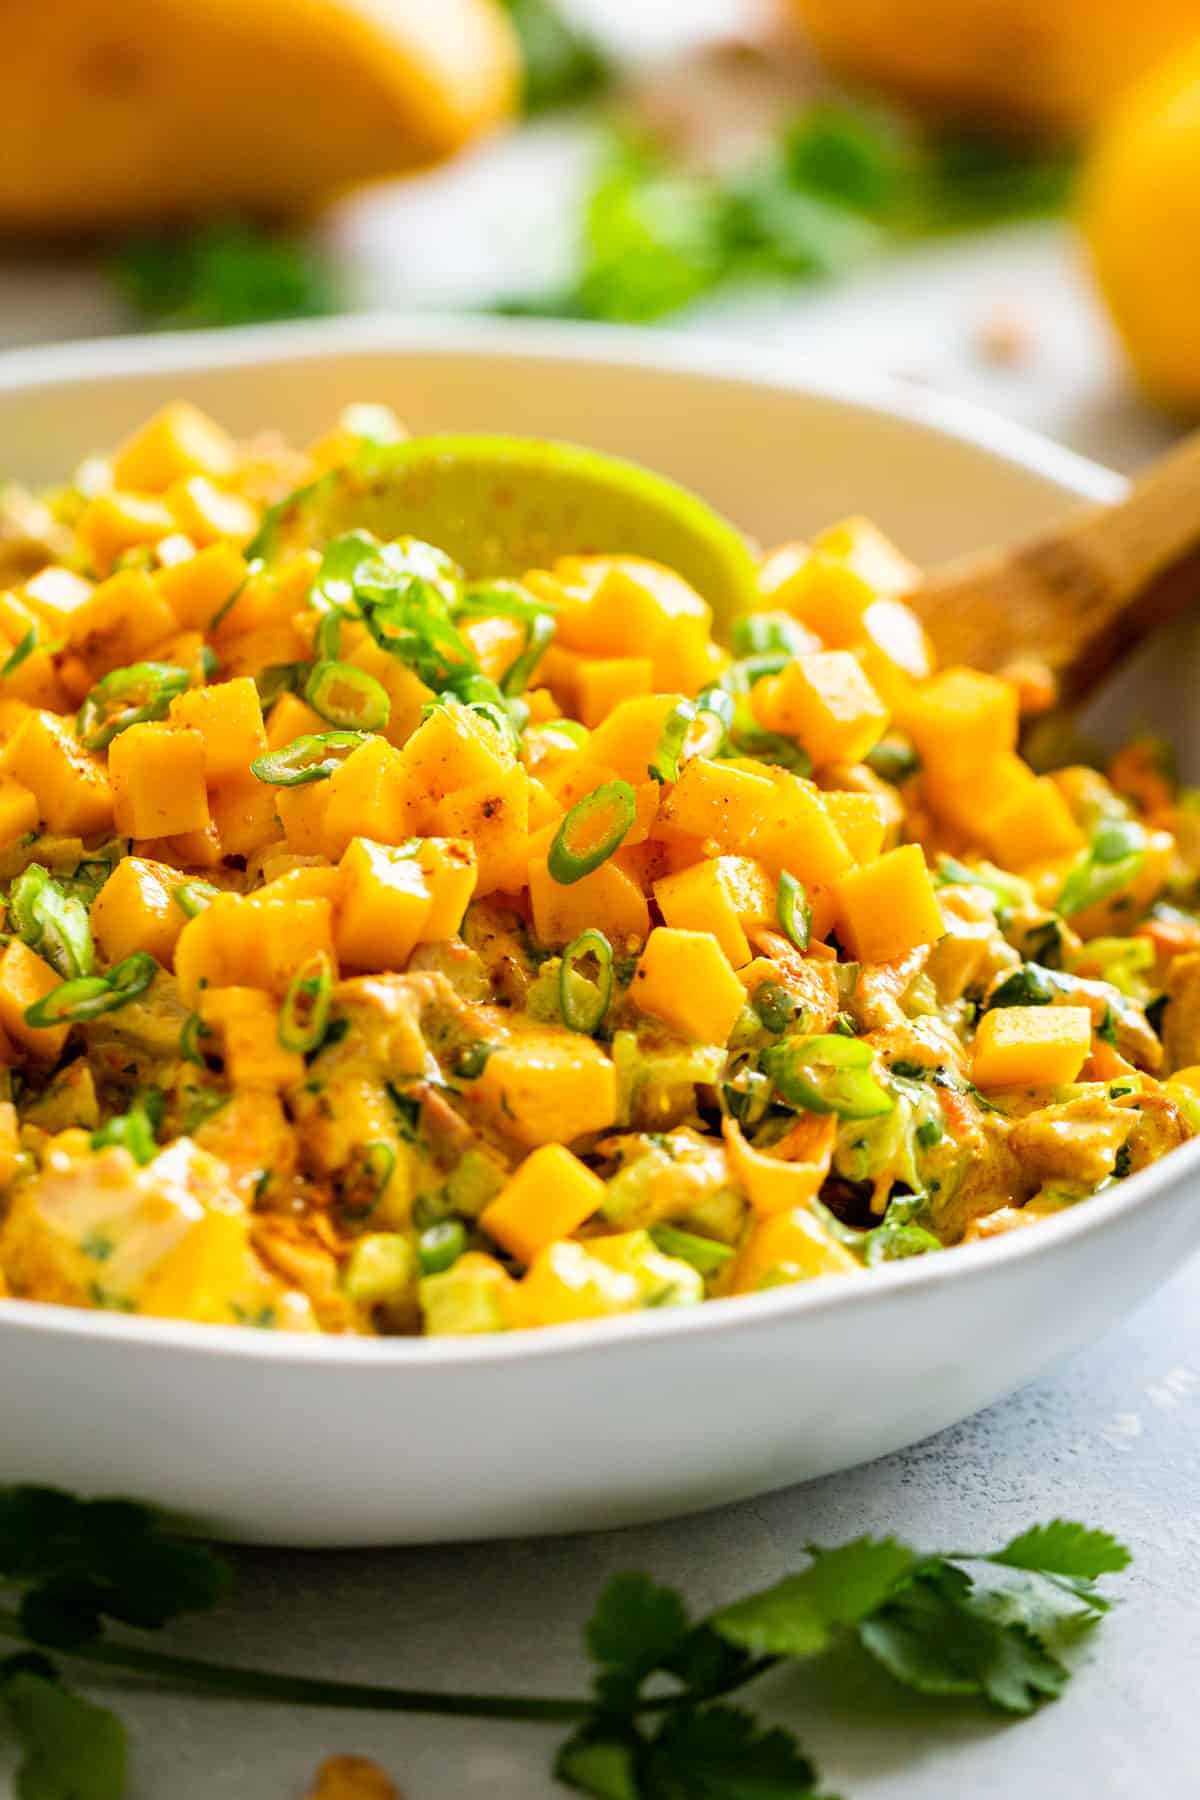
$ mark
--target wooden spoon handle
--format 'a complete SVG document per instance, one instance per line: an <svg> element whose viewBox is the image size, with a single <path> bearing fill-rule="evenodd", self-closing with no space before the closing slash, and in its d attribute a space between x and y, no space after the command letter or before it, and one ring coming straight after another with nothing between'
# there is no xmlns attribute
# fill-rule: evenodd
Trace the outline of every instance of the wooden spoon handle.
<svg viewBox="0 0 1200 1800"><path fill-rule="evenodd" d="M930 633L941 661L998 670L1018 659L1037 658L1057 676L1063 701L1074 702L1092 689L1147 635L1200 596L1200 436L1197 432L1156 461L1132 484L1128 496L1116 506L1082 510L1057 528L1009 548L962 560L927 575L910 597Z"/></svg>

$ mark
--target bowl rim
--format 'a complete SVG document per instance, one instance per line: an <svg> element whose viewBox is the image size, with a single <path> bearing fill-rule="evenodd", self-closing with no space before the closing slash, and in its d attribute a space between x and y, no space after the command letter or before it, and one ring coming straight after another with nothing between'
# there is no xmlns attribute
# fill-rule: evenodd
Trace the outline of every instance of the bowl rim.
<svg viewBox="0 0 1200 1800"><path fill-rule="evenodd" d="M451 319L364 314L326 321L91 340L0 351L0 396L158 375L188 379L223 370L385 353L582 363L808 395L882 420L895 421L1018 466L1085 500L1111 504L1128 485L1121 476L1023 426L970 402L881 374L826 365L714 335L550 321ZM956 1248L950 1258L914 1258L871 1271L866 1285L831 1275L761 1293L527 1331L459 1337L372 1338L279 1332L92 1311L41 1301L0 1298L0 1329L328 1368L460 1368L583 1354L703 1333L769 1329L782 1320L985 1276L1034 1255L1043 1258L1104 1230L1200 1170L1199 1138L1113 1188L1027 1230Z"/></svg>

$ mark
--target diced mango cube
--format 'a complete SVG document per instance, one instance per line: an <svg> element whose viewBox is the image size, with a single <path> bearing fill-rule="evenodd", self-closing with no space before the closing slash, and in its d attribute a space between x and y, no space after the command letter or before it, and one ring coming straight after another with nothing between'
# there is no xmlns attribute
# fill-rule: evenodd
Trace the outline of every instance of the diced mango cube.
<svg viewBox="0 0 1200 1800"><path fill-rule="evenodd" d="M205 781L204 741L198 730L174 729L165 723L144 723L129 727L112 741L108 754L115 823L119 835L148 840L206 829L210 817Z"/></svg>
<svg viewBox="0 0 1200 1800"><path fill-rule="evenodd" d="M198 730L203 741L206 776L209 781L218 781L227 776L246 776L251 761L267 749L266 738L257 688L250 677L239 678L187 690L172 701L169 716L171 724Z"/></svg>
<svg viewBox="0 0 1200 1800"><path fill-rule="evenodd" d="M280 824L277 812L277 795L283 790L261 782L250 772L229 776L210 785L208 793L211 821L216 831L221 857L236 856L248 857L280 837Z"/></svg>
<svg viewBox="0 0 1200 1800"><path fill-rule="evenodd" d="M206 990L200 995L199 1010L202 1021L218 1035L227 1078L236 1087L283 1090L304 1079L305 1065L303 1054L283 1048L279 1039L279 1011L276 1003L261 987L231 986Z"/></svg>
<svg viewBox="0 0 1200 1800"><path fill-rule="evenodd" d="M388 696L391 711L384 734L390 743L398 747L405 745L423 721L426 706L434 702L435 696L415 671L380 647L368 636L344 658L381 682Z"/></svg>
<svg viewBox="0 0 1200 1800"><path fill-rule="evenodd" d="M741 849L765 817L775 798L775 788L770 778L733 765L698 756L686 763L676 784L666 793L658 813L661 825L704 839L711 839L725 849Z"/></svg>
<svg viewBox="0 0 1200 1800"><path fill-rule="evenodd" d="M446 794L437 804L433 820L438 831L473 842L478 862L477 894L481 897L496 891L518 893L526 884L530 819L531 780L525 770L517 765L493 777Z"/></svg>
<svg viewBox="0 0 1200 1800"><path fill-rule="evenodd" d="M849 1250L840 1245L809 1208L802 1206L770 1216L754 1226L743 1245L733 1268L730 1285L734 1294L753 1293L771 1285L783 1285L827 1274L861 1273L862 1266Z"/></svg>
<svg viewBox="0 0 1200 1800"><path fill-rule="evenodd" d="M1058 1086L1075 1081L1091 1049L1092 1015L1087 1006L1054 1005L995 1008L983 1014L976 1031L972 1063L972 1079L981 1089L1015 1086Z"/></svg>
<svg viewBox="0 0 1200 1800"><path fill-rule="evenodd" d="M868 517L854 515L824 528L813 540L813 550L843 563L855 571L878 594L893 597L912 591L919 579L919 570Z"/></svg>
<svg viewBox="0 0 1200 1800"><path fill-rule="evenodd" d="M880 795L853 791L836 790L823 793L823 804L848 851L856 863L867 862L877 857L882 850L889 822L888 808Z"/></svg>
<svg viewBox="0 0 1200 1800"><path fill-rule="evenodd" d="M21 598L30 611L49 626L53 635L64 635L73 614L91 595L95 586L90 580L66 568L51 565L31 576L21 589Z"/></svg>
<svg viewBox="0 0 1200 1800"><path fill-rule="evenodd" d="M599 657L626 657L631 646L652 661L653 687L695 691L709 678L711 609L682 576L661 564L639 557L573 556L561 559L553 571L560 590L559 637L565 647Z"/></svg>
<svg viewBox="0 0 1200 1800"><path fill-rule="evenodd" d="M851 956L862 963L888 962L919 946L935 943L944 933L945 925L922 849L917 845L908 843L841 876L834 885L838 932Z"/></svg>
<svg viewBox="0 0 1200 1800"><path fill-rule="evenodd" d="M77 538L92 571L101 576L108 574L117 558L126 551L142 544L149 544L170 534L175 528L175 516L159 497L128 492L114 491L98 495L85 505L76 525Z"/></svg>
<svg viewBox="0 0 1200 1800"><path fill-rule="evenodd" d="M422 935L434 904L424 870L412 854L400 855L390 847L356 836L349 844L339 863L339 891L335 915L335 939L339 957L346 965L363 970L402 970Z"/></svg>
<svg viewBox="0 0 1200 1800"><path fill-rule="evenodd" d="M928 769L938 764L944 767L976 765L1016 747L1019 717L1018 693L1013 684L991 674L957 666L942 670L921 685L906 704L902 723Z"/></svg>
<svg viewBox="0 0 1200 1800"><path fill-rule="evenodd" d="M157 571L152 579L181 627L208 630L216 616L234 600L247 581L247 564L239 552L228 543L218 542Z"/></svg>
<svg viewBox="0 0 1200 1800"><path fill-rule="evenodd" d="M163 496L179 528L198 545L204 546L223 539L241 545L251 539L258 528L259 515L253 504L240 495L228 492L218 487L206 476L194 475L173 483Z"/></svg>
<svg viewBox="0 0 1200 1800"><path fill-rule="evenodd" d="M752 691L752 705L764 728L796 737L818 767L834 763L861 761L881 738L888 724L888 709L867 678L859 661L847 650L835 650L798 655L778 675L759 682Z"/></svg>
<svg viewBox="0 0 1200 1800"><path fill-rule="evenodd" d="M276 897L264 889L247 898L227 893L219 894L208 907L187 923L176 944L175 969L182 999L193 1006L205 986L255 986L282 997L299 965L322 952L336 968L332 903L324 897Z"/></svg>
<svg viewBox="0 0 1200 1800"><path fill-rule="evenodd" d="M280 695L271 708L266 724L267 747L272 751L288 746L301 736L319 735L328 729L328 722L295 693L289 691Z"/></svg>
<svg viewBox="0 0 1200 1800"><path fill-rule="evenodd" d="M496 1198L483 1210L479 1222L483 1230L519 1261L529 1265L543 1246L571 1235L603 1205L606 1190L603 1182L562 1144L549 1143L535 1149L526 1157Z"/></svg>
<svg viewBox="0 0 1200 1800"><path fill-rule="evenodd" d="M274 789L276 812L284 831L289 850L298 855L323 855L325 815L328 807L330 782L326 780L291 787L281 786Z"/></svg>
<svg viewBox="0 0 1200 1800"><path fill-rule="evenodd" d="M631 656L610 658L586 658L580 662L576 675L576 707L580 718L589 729L603 722L619 703L632 697L650 694L653 684L654 671L651 658Z"/></svg>
<svg viewBox="0 0 1200 1800"><path fill-rule="evenodd" d="M71 614L67 626L68 641L98 677L143 659L149 651L177 630L177 620L149 574L143 569L123 569L100 583Z"/></svg>
<svg viewBox="0 0 1200 1800"><path fill-rule="evenodd" d="M129 855L118 862L98 894L91 909L91 922L96 941L108 963L115 963L137 951L147 951L166 967L171 967L176 944L188 917L173 896L182 879L180 872L166 864Z"/></svg>
<svg viewBox="0 0 1200 1800"><path fill-rule="evenodd" d="M39 1061L56 1062L61 1055L70 1029L69 1025L41 1027L30 1025L25 1018L25 1010L59 986L62 980L55 969L15 936L0 952L0 1029L19 1048Z"/></svg>
<svg viewBox="0 0 1200 1800"><path fill-rule="evenodd" d="M37 800L31 790L9 775L0 774L0 848L11 848L20 838L36 830L39 820L39 808Z"/></svg>
<svg viewBox="0 0 1200 1800"><path fill-rule="evenodd" d="M435 942L457 936L476 885L477 869L474 845L466 838L425 838L419 844L414 854L424 875L432 904L422 930L421 941Z"/></svg>
<svg viewBox="0 0 1200 1800"><path fill-rule="evenodd" d="M26 716L0 754L0 772L10 776L34 794L43 826L53 832L87 838L109 830L113 822L113 797L103 760L81 747L70 722L50 712L33 711Z"/></svg>
<svg viewBox="0 0 1200 1800"><path fill-rule="evenodd" d="M734 969L749 963L752 954L745 930L775 917L776 884L752 858L724 856L698 863L654 882L654 897L667 926L700 933L711 933Z"/></svg>
<svg viewBox="0 0 1200 1800"><path fill-rule="evenodd" d="M495 726L480 714L458 704L436 706L410 737L401 751L410 794L415 798L438 800L455 789L494 778L514 765L514 754Z"/></svg>
<svg viewBox="0 0 1200 1800"><path fill-rule="evenodd" d="M185 401L166 405L118 448L113 459L113 475L116 486L159 494L182 478L196 474L219 478L231 475L236 467L236 448L231 437L204 413Z"/></svg>
<svg viewBox="0 0 1200 1800"><path fill-rule="evenodd" d="M846 648L858 640L863 610L878 598L878 590L844 562L811 548L801 556L795 554L797 546L783 546L764 562L759 575L759 592L776 607L784 608L831 648Z"/></svg>
<svg viewBox="0 0 1200 1800"><path fill-rule="evenodd" d="M1020 800L1034 784L1035 778L1031 769L1014 751L1001 751L974 763L935 762L925 769L923 776L924 791L931 807L938 817L972 839L979 835L981 823L990 814Z"/></svg>
<svg viewBox="0 0 1200 1800"><path fill-rule="evenodd" d="M472 651L483 674L499 684L524 649L527 632L520 620L503 615L467 617L459 621L457 629Z"/></svg>
<svg viewBox="0 0 1200 1800"><path fill-rule="evenodd" d="M1085 835L1075 820L1060 789L1050 778L1043 776L1032 780L1012 795L984 812L978 823L978 836L1003 866L1019 870L1032 863L1048 861L1083 850L1086 843Z"/></svg>
<svg viewBox="0 0 1200 1800"><path fill-rule="evenodd" d="M644 939L649 929L649 913L646 900L637 884L611 858L572 884L559 884L550 874L545 856L535 855L528 862L528 879L535 937L540 944L549 946L567 943L591 925L603 930L616 947L630 938Z"/></svg>
<svg viewBox="0 0 1200 1800"><path fill-rule="evenodd" d="M639 1009L658 1018L683 1037L701 1042L725 1044L745 1004L745 993L716 938L709 932L658 926L650 934L635 971L630 992Z"/></svg>
<svg viewBox="0 0 1200 1800"><path fill-rule="evenodd" d="M589 1254L585 1246L570 1239L547 1245L538 1255L519 1285L510 1305L515 1323L523 1327L544 1327L610 1316L638 1309L643 1304L640 1283L628 1272L610 1268L605 1262Z"/></svg>
<svg viewBox="0 0 1200 1800"><path fill-rule="evenodd" d="M810 889L826 886L851 867L853 859L824 802L825 798L812 783L783 771L774 779L775 798L746 846L748 853L763 863L774 876L787 869Z"/></svg>
<svg viewBox="0 0 1200 1800"><path fill-rule="evenodd" d="M611 1127L616 1122L618 1107L616 1076L612 1061L590 1038L561 1029L529 1025L492 1049L481 1073L465 1090L469 1104L489 1112L494 1127L519 1143L530 1147L573 1140Z"/></svg>
<svg viewBox="0 0 1200 1800"><path fill-rule="evenodd" d="M317 784L328 789L322 823L321 850L332 859L339 858L353 838L365 838L382 845L397 845L412 837L422 819L422 809L415 804L410 776L401 753L382 736L369 736L324 782Z"/></svg>
<svg viewBox="0 0 1200 1800"><path fill-rule="evenodd" d="M639 783L647 779L648 770L658 748L668 716L684 697L677 693L658 693L628 699L618 704L607 718L593 731L586 745L586 757L591 763L611 769L628 782Z"/></svg>

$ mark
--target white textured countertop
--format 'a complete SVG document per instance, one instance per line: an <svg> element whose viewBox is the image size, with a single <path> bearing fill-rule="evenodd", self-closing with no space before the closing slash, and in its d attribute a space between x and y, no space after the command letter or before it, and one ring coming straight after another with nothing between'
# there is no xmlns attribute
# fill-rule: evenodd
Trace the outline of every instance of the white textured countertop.
<svg viewBox="0 0 1200 1800"><path fill-rule="evenodd" d="M237 1595L218 1617L173 1634L174 1645L201 1654L368 1681L565 1693L585 1684L578 1632L594 1594L611 1572L637 1566L680 1584L700 1608L774 1580L793 1563L803 1542L892 1530L925 1545L999 1542L1031 1521L1063 1513L1108 1527L1133 1545L1137 1563L1122 1585L1127 1600L1098 1634L1093 1662L1058 1704L1014 1727L975 1712L899 1702L883 1678L846 1661L802 1671L768 1690L779 1716L795 1723L832 1789L856 1800L1116 1800L1185 1800L1200 1793L1200 1613L1200 1262L1103 1342L1021 1394L944 1436L868 1468L701 1518L604 1536L380 1553L239 1553ZM1129 394L1064 232L1031 225L899 259L843 288L712 304L696 323L828 360L877 367L968 395L1125 469L1165 442L1166 431ZM339 1750L375 1756L411 1800L531 1800L558 1792L548 1774L556 1734L546 1729L318 1713L123 1693L117 1701L135 1731L135 1800L300 1800L320 1759ZM438 304L520 287L551 270L587 151L576 130L551 122L446 174L359 201L330 228L365 304ZM124 323L103 279L84 262L0 263L0 346L111 331ZM1013 366L986 360L980 334L998 310L1020 320L1028 354ZM664 8L625 6L626 15L659 18Z"/></svg>

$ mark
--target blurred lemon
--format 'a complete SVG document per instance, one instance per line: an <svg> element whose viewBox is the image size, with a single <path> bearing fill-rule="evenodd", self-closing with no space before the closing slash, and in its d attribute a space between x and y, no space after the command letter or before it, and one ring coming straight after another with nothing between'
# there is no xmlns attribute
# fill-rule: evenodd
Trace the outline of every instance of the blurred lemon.
<svg viewBox="0 0 1200 1800"><path fill-rule="evenodd" d="M1140 73L1200 31L1200 0L792 0L820 51L839 71L960 117L1008 122L1072 135L1089 128Z"/></svg>
<svg viewBox="0 0 1200 1800"><path fill-rule="evenodd" d="M496 0L117 0L11 0L4 10L4 103L0 113L0 229L40 232L119 226L231 210L292 214L352 183L439 161L505 116L519 86L516 40Z"/></svg>
<svg viewBox="0 0 1200 1800"><path fill-rule="evenodd" d="M1177 412L1200 413L1200 184L1200 40L1136 85L1096 141L1083 186L1081 220L1097 281L1144 388L1158 402Z"/></svg>

